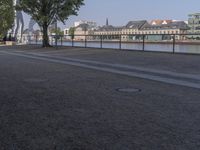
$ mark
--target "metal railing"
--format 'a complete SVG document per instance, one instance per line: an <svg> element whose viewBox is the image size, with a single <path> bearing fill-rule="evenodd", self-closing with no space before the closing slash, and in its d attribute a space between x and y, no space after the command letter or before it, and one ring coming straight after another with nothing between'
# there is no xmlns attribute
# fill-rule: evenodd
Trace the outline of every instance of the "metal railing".
<svg viewBox="0 0 200 150"><path fill-rule="evenodd" d="M200 34L127 34L113 35L107 34L105 35L56 35L51 35L49 36L50 44L54 46L70 46L74 47L95 48L108 48L124 50L150 51L166 52L175 53L185 53L200 54ZM42 36L40 35L33 35L29 36L23 36L22 42L23 41L28 44L42 44Z"/></svg>

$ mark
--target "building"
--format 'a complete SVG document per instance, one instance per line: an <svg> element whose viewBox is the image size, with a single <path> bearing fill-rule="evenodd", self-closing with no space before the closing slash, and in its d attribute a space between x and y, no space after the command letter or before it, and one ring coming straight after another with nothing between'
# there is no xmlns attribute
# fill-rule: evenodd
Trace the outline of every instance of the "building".
<svg viewBox="0 0 200 150"><path fill-rule="evenodd" d="M64 36L68 36L69 34L69 28L65 28L64 31Z"/></svg>
<svg viewBox="0 0 200 150"><path fill-rule="evenodd" d="M186 34L189 28L185 22L183 21L163 20L153 20L149 22L145 20L133 21L129 21L125 26L121 27L115 27L111 25L108 24L108 19L105 26L100 27L96 30L94 30L94 35L97 35L97 38L103 37L103 39L107 39L112 40L119 39L121 35L121 40L126 41L137 40L141 40L143 37L144 34L146 39L147 40L157 41L162 40L171 40L174 34ZM179 40L183 40L187 37L184 35L176 35L175 39Z"/></svg>
<svg viewBox="0 0 200 150"><path fill-rule="evenodd" d="M74 22L74 27L77 27L82 24L86 24L91 28L96 28L97 27L97 23L93 21L89 21L82 20Z"/></svg>
<svg viewBox="0 0 200 150"><path fill-rule="evenodd" d="M81 24L75 28L75 32L74 33L75 37L74 38L75 40L79 40L92 39L91 35L92 36L94 34L94 30L90 25L86 24ZM91 36L89 36L90 34Z"/></svg>
<svg viewBox="0 0 200 150"><path fill-rule="evenodd" d="M174 33L175 34L186 34L189 28L185 22L183 21L168 21L170 22L157 24L152 25L151 23L147 23L140 29L140 33L142 34L149 35L146 38L149 40L171 40ZM186 38L185 37L184 35L176 35L176 39L178 40L182 40Z"/></svg>
<svg viewBox="0 0 200 150"><path fill-rule="evenodd" d="M119 38L121 34L122 28L124 27L117 27L110 25L107 25L100 27L96 30L94 32L94 36L95 34L98 38L99 39L101 35L103 39L114 39L112 40L116 39L120 39Z"/></svg>
<svg viewBox="0 0 200 150"><path fill-rule="evenodd" d="M74 29L75 27L74 35L78 35L80 36L75 36L74 39L77 40L85 40L85 36L89 34L93 34L93 32L91 32L97 28L97 23L93 21L87 21L82 20L74 22ZM69 32L70 28L65 28L64 31L64 37L67 39L71 39L70 35L69 37Z"/></svg>
<svg viewBox="0 0 200 150"><path fill-rule="evenodd" d="M188 29L189 29L187 25L184 21L163 20L153 20L149 22L145 21L147 20L142 20L140 21L130 21L122 30L122 40L128 41L129 40L139 40L143 38L142 35L149 35L145 37L147 38L145 39L152 40L171 40L171 38L172 36L168 34L186 34ZM185 36L176 35L176 39L185 39ZM158 35L158 34L162 34L163 35Z"/></svg>
<svg viewBox="0 0 200 150"><path fill-rule="evenodd" d="M81 20L81 21L74 22L74 29L75 27L74 35L75 35L74 39L77 40L85 40L85 36L89 37L88 36L89 34L93 34L93 29L94 31L97 27L97 23L92 21L85 21ZM69 36L69 32L70 28L65 28L64 30L64 34L65 38L68 38L66 39L70 38Z"/></svg>
<svg viewBox="0 0 200 150"><path fill-rule="evenodd" d="M149 23L152 25L161 25L168 24L174 21L170 20L164 20L156 19L158 20L153 20Z"/></svg>
<svg viewBox="0 0 200 150"><path fill-rule="evenodd" d="M138 38L137 35L138 34L141 34L140 29L148 22L145 20L141 20L139 21L130 21L125 25L127 26L123 27L122 32L122 40L134 40ZM136 36L134 36L132 35L136 35Z"/></svg>
<svg viewBox="0 0 200 150"><path fill-rule="evenodd" d="M107 18L106 20L106 24L104 25L105 26L99 27L95 30L94 31L94 36L95 34L94 38L97 39L101 39L99 38L106 39L110 39L115 40L119 39L122 31L122 28L124 27L116 26L109 25L109 22Z"/></svg>
<svg viewBox="0 0 200 150"><path fill-rule="evenodd" d="M106 24L103 26L98 27L94 28L91 24L83 23L78 25L75 30L75 39L78 40L85 40L86 36L88 40L100 40L101 38L104 40L120 40L121 36L121 40L125 41L142 40L144 36L146 40L152 41L171 40L174 36L175 35L176 40L185 40L187 36L183 34L187 34L189 29L190 29L185 21L167 20L162 20L156 19L158 20L153 20L149 22L145 20L131 21L130 21L124 26L115 26L109 25L108 19L106 19ZM67 29L65 33L66 35L67 33Z"/></svg>
<svg viewBox="0 0 200 150"><path fill-rule="evenodd" d="M39 30L33 30L31 36L29 30L30 29L25 29L23 32L22 39L24 43L33 43L31 42L36 43L43 40L43 32L42 34L41 30L37 29Z"/></svg>
<svg viewBox="0 0 200 150"><path fill-rule="evenodd" d="M196 13L194 14L190 14L189 17L188 22L188 26L190 27L190 31L189 29L188 33L193 34L200 34L200 13ZM197 36L193 35L192 35L189 37L195 38L199 38L199 36L195 35Z"/></svg>

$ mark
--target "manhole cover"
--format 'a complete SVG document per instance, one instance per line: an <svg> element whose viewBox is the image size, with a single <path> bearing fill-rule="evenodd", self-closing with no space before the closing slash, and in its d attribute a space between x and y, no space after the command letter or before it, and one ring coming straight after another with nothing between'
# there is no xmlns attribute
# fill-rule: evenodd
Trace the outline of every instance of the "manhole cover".
<svg viewBox="0 0 200 150"><path fill-rule="evenodd" d="M141 92L141 89L135 88L119 88L115 90L118 90L116 91L123 92L132 93L137 92Z"/></svg>
<svg viewBox="0 0 200 150"><path fill-rule="evenodd" d="M26 79L23 81L31 83L37 83L46 82L48 80L46 79L33 78L29 78L31 79Z"/></svg>

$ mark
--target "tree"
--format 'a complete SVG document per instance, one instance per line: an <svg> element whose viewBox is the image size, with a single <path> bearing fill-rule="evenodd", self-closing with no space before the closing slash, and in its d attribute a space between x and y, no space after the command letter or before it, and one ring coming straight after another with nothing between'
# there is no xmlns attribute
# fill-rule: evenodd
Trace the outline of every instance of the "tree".
<svg viewBox="0 0 200 150"><path fill-rule="evenodd" d="M63 37L64 33L64 30L63 32L59 26L56 30L55 26L54 28L50 28L49 31L50 34L54 36L54 38L61 39L59 38Z"/></svg>
<svg viewBox="0 0 200 150"><path fill-rule="evenodd" d="M0 0L0 38L4 37L7 34L8 30L12 28L14 21L14 13L13 0Z"/></svg>
<svg viewBox="0 0 200 150"><path fill-rule="evenodd" d="M66 21L70 15L77 15L78 9L79 11L80 6L84 4L83 1L85 0L20 0L20 2L18 6L17 5L17 9L22 10L26 13L30 15L38 24L42 30L43 34L43 47L49 47L48 29L49 25L53 23L55 20L64 23L65 19Z"/></svg>
<svg viewBox="0 0 200 150"><path fill-rule="evenodd" d="M75 29L75 27L71 27L69 30L69 34L71 37L71 39L74 39L74 35L76 27Z"/></svg>
<svg viewBox="0 0 200 150"><path fill-rule="evenodd" d="M54 27L52 28L50 28L49 31L50 34L56 34L60 36L63 36L64 34L64 33L59 26L57 29Z"/></svg>

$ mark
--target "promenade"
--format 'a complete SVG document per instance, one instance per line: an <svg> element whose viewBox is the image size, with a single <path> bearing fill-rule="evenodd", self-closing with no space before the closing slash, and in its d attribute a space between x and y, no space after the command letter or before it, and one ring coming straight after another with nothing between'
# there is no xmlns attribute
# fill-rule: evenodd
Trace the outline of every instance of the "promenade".
<svg viewBox="0 0 200 150"><path fill-rule="evenodd" d="M200 55L190 55L146 52L104 49L67 47L53 48L42 48L33 45L31 46L14 46L10 47L2 46L0 48L0 149L33 150L101 150L199 150L200 146L200 122L199 118L200 114Z"/></svg>

